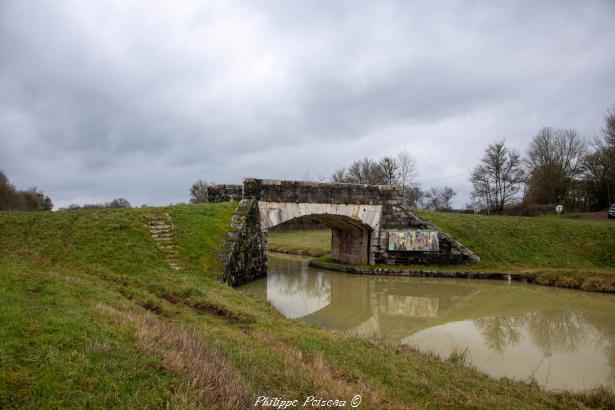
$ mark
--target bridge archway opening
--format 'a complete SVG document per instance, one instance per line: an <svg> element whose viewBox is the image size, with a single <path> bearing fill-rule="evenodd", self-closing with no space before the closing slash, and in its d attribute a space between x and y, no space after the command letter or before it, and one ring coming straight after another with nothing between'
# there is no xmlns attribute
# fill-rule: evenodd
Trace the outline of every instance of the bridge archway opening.
<svg viewBox="0 0 615 410"><path fill-rule="evenodd" d="M345 215L325 214L310 214L286 220L277 224L269 226L265 231L266 233L273 228L278 228L276 230L284 230L285 227L322 227L331 229L331 258L342 263L359 264L368 264L370 261L370 245L373 229L368 225Z"/></svg>

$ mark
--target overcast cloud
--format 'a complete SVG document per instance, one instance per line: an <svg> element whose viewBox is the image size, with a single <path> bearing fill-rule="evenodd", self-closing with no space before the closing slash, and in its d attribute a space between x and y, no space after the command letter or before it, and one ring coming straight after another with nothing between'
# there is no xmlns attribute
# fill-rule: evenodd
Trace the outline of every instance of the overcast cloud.
<svg viewBox="0 0 615 410"><path fill-rule="evenodd" d="M21 190L36 184L52 197L56 207L74 203L107 201L124 196L134 205L187 202L189 185L198 179L230 184L248 176L283 179L328 178L334 169L366 156L376 158L405 149L416 158L424 188L448 184L460 192L454 204L461 207L469 198L468 174L489 142L502 138L524 152L533 134L542 126L575 128L590 138L600 133L606 108L615 100L615 1L420 2L294 1L155 2L151 1L0 1L0 167Z"/></svg>

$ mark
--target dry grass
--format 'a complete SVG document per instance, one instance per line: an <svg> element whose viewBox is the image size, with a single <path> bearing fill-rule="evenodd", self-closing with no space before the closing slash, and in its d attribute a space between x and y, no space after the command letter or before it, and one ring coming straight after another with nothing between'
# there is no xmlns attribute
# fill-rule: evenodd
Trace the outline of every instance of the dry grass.
<svg viewBox="0 0 615 410"><path fill-rule="evenodd" d="M135 328L138 347L144 353L160 358L165 364L168 370L185 377L191 387L198 391L197 397L181 392L176 395L177 402L179 408L234 409L250 407L250 397L246 383L240 376L233 372L232 368L219 351L205 344L203 336L196 332L190 333L164 323L152 314L133 311L121 311L99 303L98 309L114 317L121 323Z"/></svg>
<svg viewBox="0 0 615 410"><path fill-rule="evenodd" d="M457 366L467 366L469 362L469 354L470 354L468 346L452 345L449 356L447 361Z"/></svg>
<svg viewBox="0 0 615 410"><path fill-rule="evenodd" d="M272 348L304 366L306 373L314 373L321 383L321 390L314 392L315 397L326 397L347 398L348 400L358 394L362 397L361 407L365 408L392 409L408 409L408 405L392 400L383 390L368 382L358 377L349 375L326 360L321 353L307 353L274 339L267 334L254 329L251 334L254 338L266 343Z"/></svg>

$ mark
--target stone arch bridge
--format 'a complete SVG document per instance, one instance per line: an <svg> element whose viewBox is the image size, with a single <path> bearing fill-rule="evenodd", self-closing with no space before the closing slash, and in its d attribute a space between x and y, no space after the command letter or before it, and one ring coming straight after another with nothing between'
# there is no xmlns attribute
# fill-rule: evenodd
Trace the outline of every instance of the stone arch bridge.
<svg viewBox="0 0 615 410"><path fill-rule="evenodd" d="M267 261L267 230L286 222L304 219L321 223L332 229L332 258L340 262L358 264L425 264L470 263L477 262L479 258L449 235L415 215L402 205L400 188L395 186L344 184L270 180L246 178L243 183L241 200L231 222L231 229L225 240L223 257L226 261L222 281L235 286L266 275ZM408 250L409 243L414 249Z"/></svg>

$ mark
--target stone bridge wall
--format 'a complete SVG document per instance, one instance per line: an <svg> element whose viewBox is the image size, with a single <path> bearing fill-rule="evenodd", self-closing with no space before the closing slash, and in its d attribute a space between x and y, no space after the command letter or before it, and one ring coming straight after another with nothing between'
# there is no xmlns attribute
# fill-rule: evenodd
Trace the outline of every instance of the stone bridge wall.
<svg viewBox="0 0 615 410"><path fill-rule="evenodd" d="M267 270L267 242L260 228L260 221L257 200L241 200L236 211L231 220L231 227L224 240L222 257L225 262L224 269L221 280L233 286L243 284L265 275Z"/></svg>
<svg viewBox="0 0 615 410"><path fill-rule="evenodd" d="M219 184L215 185L211 185L207 186L207 202L219 202L236 201L240 201L243 197L243 186L234 184Z"/></svg>
<svg viewBox="0 0 615 410"><path fill-rule="evenodd" d="M332 228L332 257L340 262L366 264L428 264L471 263L480 260L477 256L439 228L421 219L402 205L400 188L392 186L317 183L313 182L266 180L246 178L243 185L243 198L233 219L233 227L226 244L224 281L232 285L237 285L266 274L266 236L269 229L297 218L309 218ZM424 229L438 231L439 250L435 252L401 252L388 250L388 233L392 230L403 230L407 229Z"/></svg>
<svg viewBox="0 0 615 410"><path fill-rule="evenodd" d="M243 197L266 202L313 203L382 205L386 203L395 204L401 204L401 192L399 188L394 186L326 183L297 181L263 180L251 178L245 178L243 188Z"/></svg>

